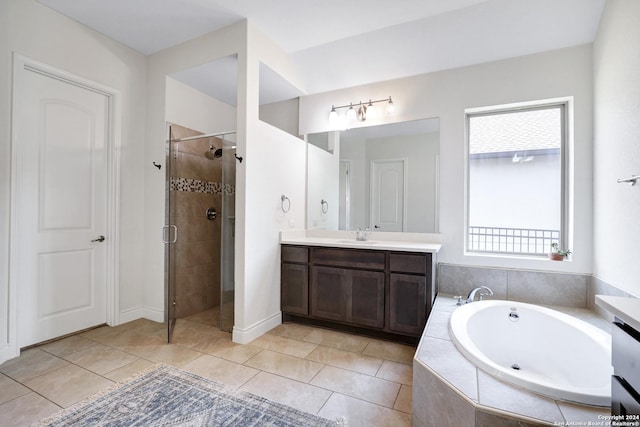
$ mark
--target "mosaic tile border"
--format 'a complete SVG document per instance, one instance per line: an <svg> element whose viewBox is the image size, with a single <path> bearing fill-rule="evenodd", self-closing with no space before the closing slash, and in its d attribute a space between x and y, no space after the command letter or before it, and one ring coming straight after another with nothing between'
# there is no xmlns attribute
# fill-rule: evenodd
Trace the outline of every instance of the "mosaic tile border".
<svg viewBox="0 0 640 427"><path fill-rule="evenodd" d="M194 192L208 194L222 194L230 196L235 194L235 188L229 184L223 184L219 182L210 182L188 178L170 178L170 191Z"/></svg>

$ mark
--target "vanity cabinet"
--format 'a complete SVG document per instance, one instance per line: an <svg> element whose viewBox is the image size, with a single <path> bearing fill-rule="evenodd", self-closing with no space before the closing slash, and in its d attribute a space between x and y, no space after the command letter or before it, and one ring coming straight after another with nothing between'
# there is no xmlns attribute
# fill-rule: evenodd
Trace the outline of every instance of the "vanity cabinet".
<svg viewBox="0 0 640 427"><path fill-rule="evenodd" d="M612 329L612 364L614 368L614 374L612 378L612 415L640 415L640 332L630 326L620 319L616 317Z"/></svg>
<svg viewBox="0 0 640 427"><path fill-rule="evenodd" d="M434 258L431 253L410 253L379 250L282 245L282 279L281 284L283 319L315 324L412 342L420 337L435 296L435 282L433 278ZM308 279L300 277L306 273L303 267L307 267ZM300 254L292 259L292 252ZM305 296L309 299L306 304L303 300Z"/></svg>

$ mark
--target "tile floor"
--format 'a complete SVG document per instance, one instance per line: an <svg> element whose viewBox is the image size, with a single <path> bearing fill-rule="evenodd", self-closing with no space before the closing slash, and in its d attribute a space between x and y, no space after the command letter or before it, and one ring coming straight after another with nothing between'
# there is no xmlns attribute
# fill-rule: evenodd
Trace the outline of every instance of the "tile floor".
<svg viewBox="0 0 640 427"><path fill-rule="evenodd" d="M411 426L412 360L415 347L296 324L283 324L247 345L233 344L229 334L215 328L213 314L209 311L177 321L173 345L166 344L166 325L142 319L112 328L106 326L27 350L19 357L0 365L0 426L18 426L27 425L81 400L156 363L168 364L302 410L331 419L341 416L347 417L349 427L366 426Z"/></svg>

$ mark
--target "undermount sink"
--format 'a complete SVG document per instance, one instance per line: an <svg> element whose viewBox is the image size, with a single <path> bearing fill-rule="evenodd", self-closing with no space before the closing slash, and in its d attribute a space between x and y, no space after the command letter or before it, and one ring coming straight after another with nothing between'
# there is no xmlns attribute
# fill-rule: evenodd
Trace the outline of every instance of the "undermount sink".
<svg viewBox="0 0 640 427"><path fill-rule="evenodd" d="M352 239L350 240L338 240L337 243L348 244L363 244L365 245L376 244L379 242L369 240L363 241Z"/></svg>

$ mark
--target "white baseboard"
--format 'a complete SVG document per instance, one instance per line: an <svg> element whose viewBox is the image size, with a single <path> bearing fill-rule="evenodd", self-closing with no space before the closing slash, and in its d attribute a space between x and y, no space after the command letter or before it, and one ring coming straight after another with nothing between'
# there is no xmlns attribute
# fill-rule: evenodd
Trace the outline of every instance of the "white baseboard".
<svg viewBox="0 0 640 427"><path fill-rule="evenodd" d="M144 318L161 323L163 323L165 319L164 311L153 308L142 306L144 307L137 307L120 312L118 322L118 324L123 324L135 320L139 319Z"/></svg>
<svg viewBox="0 0 640 427"><path fill-rule="evenodd" d="M282 323L282 312L278 312L273 315L256 323L245 329L241 329L236 326L234 326L232 334L232 341L241 344L247 344Z"/></svg>
<svg viewBox="0 0 640 427"><path fill-rule="evenodd" d="M5 345L0 346L0 365L9 360L19 356L20 354L20 350L16 347L18 346L7 344L3 344Z"/></svg>

